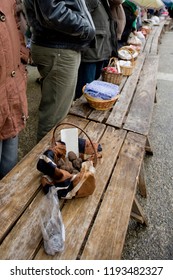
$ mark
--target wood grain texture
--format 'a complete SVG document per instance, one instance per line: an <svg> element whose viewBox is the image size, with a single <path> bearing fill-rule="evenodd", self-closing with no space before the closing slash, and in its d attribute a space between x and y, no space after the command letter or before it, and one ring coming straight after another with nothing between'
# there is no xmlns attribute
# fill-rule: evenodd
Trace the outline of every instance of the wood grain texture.
<svg viewBox="0 0 173 280"><path fill-rule="evenodd" d="M145 58L145 54L141 54L137 60L137 63L134 70L133 74L130 76L128 78L121 92L120 98L119 99L113 108L106 122L107 125L109 125L120 128L122 127L125 120L125 118L128 113L129 107L135 91L136 87L140 74Z"/></svg>
<svg viewBox="0 0 173 280"><path fill-rule="evenodd" d="M0 211L1 224L0 231L1 235L0 258L5 259L30 259L34 254L40 240L40 231L39 229L36 235L36 231L38 228L38 217L39 209L42 204L39 192L40 190L40 183L41 173L37 171L36 166L39 157L50 144L53 135L52 130L44 139L40 141L24 159L1 181L0 196L0 200L1 204ZM87 120L80 121L82 119L75 117L75 120L71 116L70 121L84 129L88 122ZM69 122L69 116L64 120ZM36 197L36 201L31 204L35 197ZM3 243L3 241L7 234L8 236ZM31 246L32 241L34 245ZM64 127L62 126L59 130Z"/></svg>
<svg viewBox="0 0 173 280"><path fill-rule="evenodd" d="M148 135L153 112L155 93L156 91L157 73L159 58L156 54L156 56L152 55L148 55L145 62L141 75L141 77L137 86L135 94L131 105L130 110L124 125L123 128L128 130L131 131L139 133L147 136Z"/></svg>
<svg viewBox="0 0 173 280"><path fill-rule="evenodd" d="M118 161L114 170L103 200L98 213L85 247L81 257L81 259L111 260L120 259L124 243L130 217L130 215L136 191L137 182L141 164L143 159L145 143L146 140L144 136L140 135L134 135L133 133L129 133L119 155Z"/></svg>
<svg viewBox="0 0 173 280"><path fill-rule="evenodd" d="M103 160L102 164L98 164L96 170L96 188L94 192L90 197L67 201L62 210L62 214L64 223L65 224L66 234L65 251L52 257L46 255L44 251L43 246L35 257L37 259L75 259L80 257L80 253L81 249L84 245L86 236L88 231L92 225L93 219L98 206L102 195L107 185L116 161L121 147L125 137L126 132L121 130L115 130L114 128L108 127L103 135L100 140L103 150ZM89 130L94 132L96 129L96 123L93 127L94 131L92 129L92 124L91 122ZM96 133L98 137L98 132L96 132Z"/></svg>

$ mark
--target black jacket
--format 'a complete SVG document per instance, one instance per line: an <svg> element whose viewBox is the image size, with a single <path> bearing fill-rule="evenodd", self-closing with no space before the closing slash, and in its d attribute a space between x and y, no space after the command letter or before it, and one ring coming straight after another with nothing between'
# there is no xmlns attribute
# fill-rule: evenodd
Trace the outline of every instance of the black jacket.
<svg viewBox="0 0 173 280"><path fill-rule="evenodd" d="M94 37L95 33L95 28L91 17L85 4L85 0L68 0L64 1L52 0L24 0L24 5L28 23L31 28L32 32L32 41L36 44L42 46L56 48L60 48L80 50L87 46L91 41Z"/></svg>

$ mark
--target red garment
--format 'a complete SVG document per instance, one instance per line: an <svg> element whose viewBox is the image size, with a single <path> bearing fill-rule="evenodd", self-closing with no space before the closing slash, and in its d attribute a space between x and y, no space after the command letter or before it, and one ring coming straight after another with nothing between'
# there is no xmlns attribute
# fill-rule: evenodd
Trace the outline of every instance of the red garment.
<svg viewBox="0 0 173 280"><path fill-rule="evenodd" d="M8 139L17 135L20 130L24 128L28 114L26 92L26 72L25 65L21 61L21 60L26 63L28 58L28 50L26 50L23 37L19 30L14 16L15 14L16 3L15 0L1 0L0 3L0 140Z"/></svg>

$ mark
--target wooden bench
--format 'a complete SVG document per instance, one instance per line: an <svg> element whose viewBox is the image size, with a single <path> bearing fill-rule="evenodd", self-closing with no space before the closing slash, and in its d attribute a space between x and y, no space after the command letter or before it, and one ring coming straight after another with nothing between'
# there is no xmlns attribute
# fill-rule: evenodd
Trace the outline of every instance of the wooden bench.
<svg viewBox="0 0 173 280"><path fill-rule="evenodd" d="M77 125L85 130L93 141L101 143L103 150L103 160L96 166L96 174L97 188L91 197L65 201L61 200L61 210L66 231L65 251L54 256L49 256L44 253L39 217L40 210L44 203L45 197L40 186L41 175L35 167L39 157L49 146L52 132L45 136L28 155L19 162L16 166L0 183L0 217L1 221L0 234L0 259L99 259L120 259L124 244L130 216L146 226L146 219L136 197L137 185L142 195L146 197L146 189L143 170L143 159L145 154L146 144L149 144L148 137L155 97L158 56L145 51L138 58L134 73L129 77L124 77L120 87L121 96L113 108L107 111L96 111L91 108L83 97L76 101L66 120ZM152 151L149 145L148 150Z"/></svg>
<svg viewBox="0 0 173 280"><path fill-rule="evenodd" d="M118 101L113 107L113 108L105 112L93 110L87 103L83 96L81 97L70 110L70 114L80 116L80 117L95 121L100 122L113 127L130 131L146 136L146 145L145 149L148 154L153 154L152 148L148 137L152 116L154 105L156 101L156 95L157 73L159 60L159 56L155 54L149 53L145 51L139 55L133 74L129 77L124 78L120 86L120 97ZM163 22L160 26L155 29L155 34L157 39L163 27ZM144 165L141 169L140 177L145 179L144 169L145 171ZM146 189L144 186L143 194L146 198ZM153 41L154 39L152 34ZM143 181L145 186L144 179Z"/></svg>
<svg viewBox="0 0 173 280"><path fill-rule="evenodd" d="M135 197L137 185L139 181L139 175L145 150L145 145L146 137L138 134L107 126L103 124L75 117L69 116L66 121L69 121L83 128L94 141L99 141L103 149L103 155L102 162L97 163L96 172L96 178L97 186L95 192L90 197L70 200L66 201L61 200L61 210L66 231L65 249L63 253L58 253L54 256L50 256L45 254L43 246L39 217L40 210L44 203L45 196L40 188L40 179L41 175L36 169L36 165L39 155L48 147L51 137L50 133L1 181L0 196L1 205L0 210L1 225L0 232L0 259L109 259L120 259L124 244L130 216L136 219L143 224L147 224L141 209Z"/></svg>
<svg viewBox="0 0 173 280"><path fill-rule="evenodd" d="M156 92L157 72L159 59L159 55L154 55L142 53L137 60L135 70L132 75L124 80L120 86L120 98L113 107L113 108L107 111L97 111L91 108L83 97L76 101L75 105L71 108L70 113L71 115L75 115L83 118L99 122L118 128L122 128L131 131L147 136L147 142L146 151L152 153L152 149L149 146L149 141L148 137L152 116L154 105L155 100L156 102Z"/></svg>

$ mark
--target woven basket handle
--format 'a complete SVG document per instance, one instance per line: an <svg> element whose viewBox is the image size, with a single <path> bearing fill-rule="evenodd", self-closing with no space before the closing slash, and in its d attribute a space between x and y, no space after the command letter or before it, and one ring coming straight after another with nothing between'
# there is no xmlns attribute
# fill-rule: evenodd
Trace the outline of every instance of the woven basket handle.
<svg viewBox="0 0 173 280"><path fill-rule="evenodd" d="M117 64L118 59L115 57L111 57L108 64L108 67L111 67L109 66L115 67Z"/></svg>
<svg viewBox="0 0 173 280"><path fill-rule="evenodd" d="M108 64L108 68L109 67L113 66L111 67L117 67L118 73L120 73L121 72L118 59L115 57L111 57Z"/></svg>
<svg viewBox="0 0 173 280"><path fill-rule="evenodd" d="M57 125L56 126L53 131L53 134L51 142L52 146L54 146L56 142L55 138L55 134L58 127L64 125L69 125L77 128L85 134L89 140L92 147L93 148L94 156L93 166L96 167L97 163L97 153L92 141L88 134L81 128L78 126L68 122L65 122L61 123Z"/></svg>

